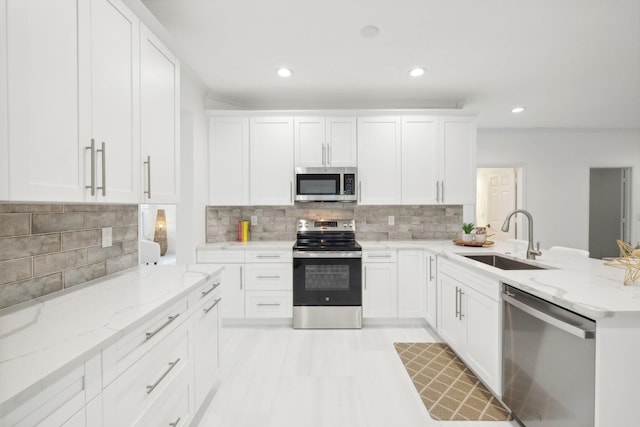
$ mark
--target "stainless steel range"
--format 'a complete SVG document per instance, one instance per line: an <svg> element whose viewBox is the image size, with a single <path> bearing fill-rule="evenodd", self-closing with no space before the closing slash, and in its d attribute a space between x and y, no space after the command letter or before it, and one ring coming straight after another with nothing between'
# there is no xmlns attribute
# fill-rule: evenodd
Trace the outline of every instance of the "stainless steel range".
<svg viewBox="0 0 640 427"><path fill-rule="evenodd" d="M305 329L362 328L362 298L361 265L362 253L361 247L355 240L355 223L354 219L332 220L311 220L299 219L297 225L297 240L293 248L293 328Z"/></svg>

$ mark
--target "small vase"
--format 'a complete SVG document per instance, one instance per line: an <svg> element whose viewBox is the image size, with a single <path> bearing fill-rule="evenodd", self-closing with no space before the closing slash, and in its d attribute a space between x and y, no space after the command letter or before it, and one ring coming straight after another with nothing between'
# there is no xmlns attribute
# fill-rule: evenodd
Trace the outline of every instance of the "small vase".
<svg viewBox="0 0 640 427"><path fill-rule="evenodd" d="M486 241L486 234L476 234L475 237L475 241L478 243L485 243Z"/></svg>
<svg viewBox="0 0 640 427"><path fill-rule="evenodd" d="M462 233L462 241L468 243L468 242L472 242L473 238L472 234L464 233Z"/></svg>

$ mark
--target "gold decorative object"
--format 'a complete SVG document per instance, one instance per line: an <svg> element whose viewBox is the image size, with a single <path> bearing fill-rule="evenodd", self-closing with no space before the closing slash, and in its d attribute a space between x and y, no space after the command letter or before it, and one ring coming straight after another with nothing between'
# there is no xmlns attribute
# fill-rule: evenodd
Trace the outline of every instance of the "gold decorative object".
<svg viewBox="0 0 640 427"><path fill-rule="evenodd" d="M167 237L167 233L166 214L164 209L157 209L156 219L154 237L154 242L159 243L160 247L160 255L163 256L166 254L168 247Z"/></svg>
<svg viewBox="0 0 640 427"><path fill-rule="evenodd" d="M635 249L628 244L620 240L616 240L621 253L621 257L617 258L612 261L604 263L607 265L619 268L626 268L626 274L624 280L624 285L630 285L639 281L640 281L640 249Z"/></svg>

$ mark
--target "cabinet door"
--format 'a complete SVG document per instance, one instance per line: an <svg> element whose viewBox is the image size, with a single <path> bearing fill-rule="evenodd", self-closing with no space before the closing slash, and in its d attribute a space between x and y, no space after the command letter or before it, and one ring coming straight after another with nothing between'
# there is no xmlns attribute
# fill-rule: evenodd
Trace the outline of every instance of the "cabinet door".
<svg viewBox="0 0 640 427"><path fill-rule="evenodd" d="M249 204L249 120L245 118L223 117L214 117L209 119L209 204L216 206L233 206Z"/></svg>
<svg viewBox="0 0 640 427"><path fill-rule="evenodd" d="M220 328L219 315L219 311L221 298L218 294L212 296L202 305L197 309L194 315L194 334L195 338L194 343L195 349L194 353L195 395L196 408L200 407L203 401L216 382L219 369L219 362L220 358L219 349Z"/></svg>
<svg viewBox="0 0 640 427"><path fill-rule="evenodd" d="M363 317L370 318L396 318L398 315L398 296L397 273L397 264L393 263L363 263L364 274L363 289Z"/></svg>
<svg viewBox="0 0 640 427"><path fill-rule="evenodd" d="M356 119L352 117L330 117L326 119L326 140L327 144L326 151L326 162L327 166L336 167L357 167L357 146Z"/></svg>
<svg viewBox="0 0 640 427"><path fill-rule="evenodd" d="M396 117L371 117L371 118L358 118L358 149L359 201L363 205L397 204L401 202L400 172L401 162L400 127L400 119Z"/></svg>
<svg viewBox="0 0 640 427"><path fill-rule="evenodd" d="M426 276L425 280L426 286L426 296L424 318L433 328L437 328L437 268L436 255L428 253L425 258L426 268Z"/></svg>
<svg viewBox="0 0 640 427"><path fill-rule="evenodd" d="M441 122L443 162L441 177L443 183L441 189L441 202L448 204L475 204L476 176L476 133L475 122L468 118L443 118Z"/></svg>
<svg viewBox="0 0 640 427"><path fill-rule="evenodd" d="M325 119L321 117L296 117L294 121L295 143L295 163L296 167L323 167L328 166L327 159L327 142L325 132Z"/></svg>
<svg viewBox="0 0 640 427"><path fill-rule="evenodd" d="M501 306L499 302L491 299L467 287L464 292L463 299L464 303L463 312L467 324L466 339L466 355L465 359L469 365L497 394L501 395L502 388L501 373L501 359L500 318Z"/></svg>
<svg viewBox="0 0 640 427"><path fill-rule="evenodd" d="M78 0L6 0L2 13L6 13L7 25L0 30L6 37L6 43L0 49L6 49L7 73L0 84L0 89L4 88L1 113L7 121L8 127L1 126L0 151L10 154L10 159L4 155L0 161L3 173L9 173L0 187L0 194L5 193L11 200L36 201L84 201L83 160L83 148L78 136L79 117L78 100L79 93L78 84Z"/></svg>
<svg viewBox="0 0 640 427"><path fill-rule="evenodd" d="M405 317L412 318L420 318L424 310L425 277L423 252L418 250L399 250L398 255L398 316L401 318Z"/></svg>
<svg viewBox="0 0 640 427"><path fill-rule="evenodd" d="M84 144L89 146L90 139L94 139L98 148L105 142L105 152L96 153L96 173L98 186L105 187L105 197L102 191L98 191L97 200L103 202L116 202L137 203L140 199L139 91L139 22L136 16L119 0L91 0L90 23L90 47L88 52L90 75L90 122L89 138L82 138Z"/></svg>
<svg viewBox="0 0 640 427"><path fill-rule="evenodd" d="M436 117L424 116L402 118L402 204L437 204L439 160L438 155L438 122Z"/></svg>
<svg viewBox="0 0 640 427"><path fill-rule="evenodd" d="M8 102L7 79L0 79L0 176L0 200L4 201L9 199L9 168L8 127ZM7 0L0 0L0 75L8 76L7 59Z"/></svg>
<svg viewBox="0 0 640 427"><path fill-rule="evenodd" d="M438 332L442 337L452 348L458 352L463 352L464 348L465 328L465 324L459 315L461 307L460 294L461 284L457 281L444 274L438 274L438 296L439 302L437 310L438 316Z"/></svg>
<svg viewBox="0 0 640 427"><path fill-rule="evenodd" d="M223 318L245 318L245 302L244 277L243 265L233 264L227 264L222 272L222 286L221 295L224 301L221 308L221 313Z"/></svg>
<svg viewBox="0 0 640 427"><path fill-rule="evenodd" d="M294 155L293 132L293 119L289 117L258 117L250 119L250 201L252 205L293 205L293 180L294 172L293 161Z"/></svg>
<svg viewBox="0 0 640 427"><path fill-rule="evenodd" d="M180 103L179 84L179 60L145 27L141 25L140 78L141 107L140 112L140 133L142 160L143 186L142 201L146 203L178 203L180 186L180 160L179 107Z"/></svg>

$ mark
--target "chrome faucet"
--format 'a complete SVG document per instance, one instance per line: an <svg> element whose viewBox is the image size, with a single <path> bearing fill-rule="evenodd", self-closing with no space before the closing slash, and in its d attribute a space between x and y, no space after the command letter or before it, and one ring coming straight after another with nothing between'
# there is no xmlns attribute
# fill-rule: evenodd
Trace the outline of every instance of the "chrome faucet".
<svg viewBox="0 0 640 427"><path fill-rule="evenodd" d="M501 229L504 232L508 232L509 228L510 222L511 217L517 213L521 213L525 215L528 219L528 245L526 257L529 259L535 260L535 257L543 254L540 250L540 242L537 242L537 247L535 250L533 247L533 222L532 215L527 211L523 209L515 209L508 214L505 220Z"/></svg>

